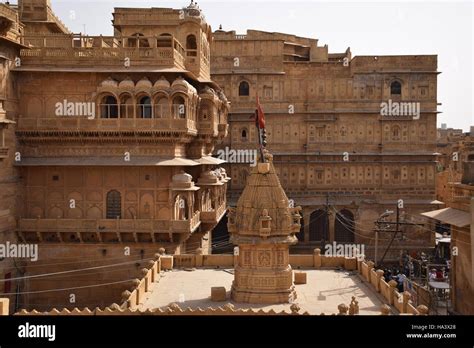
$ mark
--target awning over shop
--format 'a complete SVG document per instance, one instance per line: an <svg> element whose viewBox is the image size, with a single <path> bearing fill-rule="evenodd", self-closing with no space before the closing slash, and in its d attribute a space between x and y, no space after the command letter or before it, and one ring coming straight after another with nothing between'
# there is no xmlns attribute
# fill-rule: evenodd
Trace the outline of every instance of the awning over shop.
<svg viewBox="0 0 474 348"><path fill-rule="evenodd" d="M437 220L447 224L453 225L459 227L465 227L470 225L471 221L471 217L469 213L456 209L450 207L442 209L421 213L422 217L423 216Z"/></svg>

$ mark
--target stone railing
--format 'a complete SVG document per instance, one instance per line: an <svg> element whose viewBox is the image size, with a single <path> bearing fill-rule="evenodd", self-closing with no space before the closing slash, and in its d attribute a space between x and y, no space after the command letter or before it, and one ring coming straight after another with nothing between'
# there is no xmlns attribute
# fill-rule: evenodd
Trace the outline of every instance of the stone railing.
<svg viewBox="0 0 474 348"><path fill-rule="evenodd" d="M294 255L290 254L290 265L294 268L310 267L319 268L335 268L339 267L343 268L347 270L357 270L357 258L353 257L337 256L331 256L321 255L321 252L319 248L314 250L313 254L305 255Z"/></svg>
<svg viewBox="0 0 474 348"><path fill-rule="evenodd" d="M14 9L9 6L5 4L0 4L0 17L4 17L12 21L13 23L17 18L17 13Z"/></svg>
<svg viewBox="0 0 474 348"><path fill-rule="evenodd" d="M130 290L132 291L126 290L122 293L122 304L119 308L127 308L134 309L144 302L146 296L151 290L151 285L154 283L159 281L161 269L161 258L159 254L156 254L155 257L156 261L149 261L149 268L143 268L142 270L143 278L139 279L135 279L133 282L133 288Z"/></svg>
<svg viewBox="0 0 474 348"><path fill-rule="evenodd" d="M428 308L424 305L420 305L415 308L411 300L411 294L407 292L399 293L396 287L398 283L394 280L392 280L387 283L383 277L384 271L379 269L375 270L373 261L367 261L359 260L357 263L357 269L362 279L370 284L376 292L380 293L386 302L386 303L395 307L400 314L406 314L423 315L428 314Z"/></svg>
<svg viewBox="0 0 474 348"><path fill-rule="evenodd" d="M30 311L22 310L15 315L143 315L147 314L156 315L263 315L309 314L307 312L298 314L298 306L292 305L290 313L284 311L280 312L251 309L237 309L231 304L216 308L192 308L181 309L177 304L173 304L164 309L150 309L144 310L140 307L146 300L153 289L151 285L159 282L161 270L169 270L182 267L214 267L231 268L237 263L237 256L231 255L203 255L199 254L177 255L163 255L155 254L155 261L149 261L148 268L142 268L143 278L133 280L133 287L123 292L121 305L115 304L103 309L99 308L91 309L87 308L81 309L55 309L46 312ZM297 265L308 268L328 268L341 267L347 270L357 270L360 276L375 292L379 293L385 302L381 309L382 315L394 314L421 315L428 315L428 307L421 305L415 307L411 301L411 295L407 292L399 293L396 287L397 283L393 280L387 283L384 279L382 270L375 270L373 261L357 260L352 258L321 256L317 248L313 255L289 255L293 268ZM351 305L339 304L339 315L346 315L349 310L349 315L358 314L358 310L351 313ZM0 299L0 315L8 315L8 299Z"/></svg>
<svg viewBox="0 0 474 348"><path fill-rule="evenodd" d="M67 315L84 315L88 316L103 315L180 315L197 315L201 316L206 315L285 315L309 315L308 312L299 313L299 308L293 307L290 312L282 310L283 311L278 312L272 309L268 310L257 309L251 308L247 309L237 308L231 303L216 308L208 307L203 309L199 307L194 309L188 307L184 309L180 308L178 304L174 303L164 309L157 308L144 310L127 308L121 308L118 304L113 304L110 306L103 309L99 308L92 309L86 308L82 309L74 308L73 310L63 309L61 310L55 309L45 312L41 312L34 310L30 311L22 310L14 314L19 316L26 315L30 316Z"/></svg>
<svg viewBox="0 0 474 348"><path fill-rule="evenodd" d="M195 121L187 118L182 119L168 118L153 118L149 119L135 118L101 118L97 114L94 119L90 119L84 116L45 117L25 118L20 118L18 122L18 130L36 130L59 131L72 131L76 130L85 131L133 131L176 132L188 133L192 131L193 135L197 130Z"/></svg>
<svg viewBox="0 0 474 348"><path fill-rule="evenodd" d="M130 67L147 65L152 66L173 67L185 69L182 45L175 39L170 40L169 47L157 47L157 37L118 37L96 36L84 36L69 34L40 35L30 35L22 37L24 44L29 45L30 49L21 49L20 54L22 65L39 65L50 64L72 66L79 66L98 67L107 66L124 67L125 60L129 59ZM138 43L144 41L148 43L147 47L127 47L128 40L134 40Z"/></svg>
<svg viewBox="0 0 474 348"><path fill-rule="evenodd" d="M235 264L234 255L222 254L207 255L191 254L185 254L181 255L173 255L173 265L178 268L183 267L234 267Z"/></svg>
<svg viewBox="0 0 474 348"><path fill-rule="evenodd" d="M80 232L130 232L130 231L146 233L164 231L168 231L170 227L169 220L139 219L19 219L18 230L21 232Z"/></svg>
<svg viewBox="0 0 474 348"><path fill-rule="evenodd" d="M171 229L175 232L192 232L196 230L199 226L201 222L200 219L200 212L196 211L190 219L186 220L171 220Z"/></svg>
<svg viewBox="0 0 474 348"><path fill-rule="evenodd" d="M210 211L201 211L201 221L203 222L207 222L214 223L219 221L219 220L225 212L227 208L227 206L226 202L224 202L214 210Z"/></svg>

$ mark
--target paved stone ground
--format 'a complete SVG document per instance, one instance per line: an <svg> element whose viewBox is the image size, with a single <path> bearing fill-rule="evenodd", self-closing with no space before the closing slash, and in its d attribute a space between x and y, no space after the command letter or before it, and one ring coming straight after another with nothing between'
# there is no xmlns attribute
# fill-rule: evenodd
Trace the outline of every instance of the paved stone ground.
<svg viewBox="0 0 474 348"><path fill-rule="evenodd" d="M176 301L182 308L190 307L194 308L217 307L229 302L233 303L236 307L245 308L249 307L267 310L272 308L276 311L286 310L290 311L290 304L266 305L236 303L232 301L222 302L214 302L210 301L211 286L224 286L227 290L228 299L230 296L230 291L233 278L232 270L216 269L196 269L192 271L178 270L163 273L160 282L152 284L152 291L141 307L141 309L163 308ZM380 295L375 292L370 285L364 282L353 272L330 270L312 270L301 270L307 272L307 284L296 285L297 301L301 308L301 312L307 311L311 314L329 314L338 313L337 306L342 303L349 304L353 295L359 300L360 314L367 315L379 315L382 303Z"/></svg>

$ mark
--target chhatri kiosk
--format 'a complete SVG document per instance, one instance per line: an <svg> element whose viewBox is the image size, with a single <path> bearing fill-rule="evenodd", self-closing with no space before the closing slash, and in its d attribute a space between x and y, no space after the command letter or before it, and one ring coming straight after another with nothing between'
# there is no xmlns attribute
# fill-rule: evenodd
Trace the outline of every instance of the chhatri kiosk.
<svg viewBox="0 0 474 348"><path fill-rule="evenodd" d="M231 235L231 241L238 246L238 262L235 268L234 279L231 292L232 299L237 302L252 303L291 303L297 297L293 283L293 272L289 262L289 246L297 243L296 233L300 230L300 207L292 208L288 199L281 185L272 162L272 155L263 149L259 162L252 169L242 194L239 199L236 207L229 210L228 230Z"/></svg>

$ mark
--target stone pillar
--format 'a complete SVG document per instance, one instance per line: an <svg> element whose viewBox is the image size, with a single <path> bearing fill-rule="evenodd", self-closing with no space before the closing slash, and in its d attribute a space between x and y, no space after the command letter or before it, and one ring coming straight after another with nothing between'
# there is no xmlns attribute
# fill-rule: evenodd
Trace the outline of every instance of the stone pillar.
<svg viewBox="0 0 474 348"><path fill-rule="evenodd" d="M0 298L0 316L3 315L9 315L9 299L7 298Z"/></svg>
<svg viewBox="0 0 474 348"><path fill-rule="evenodd" d="M396 289L397 283L394 279L390 280L388 284L390 287L389 296L390 296L389 300L389 304L393 305L394 303L394 294Z"/></svg>
<svg viewBox="0 0 474 348"><path fill-rule="evenodd" d="M371 280L371 271L374 267L374 265L375 265L373 261L369 261L367 262L368 268L368 281L370 284Z"/></svg>
<svg viewBox="0 0 474 348"><path fill-rule="evenodd" d="M157 268L156 261L149 260L148 262L148 266L151 271L151 278L150 280L152 283L156 281L157 275L156 270Z"/></svg>
<svg viewBox="0 0 474 348"><path fill-rule="evenodd" d="M320 268L322 264L321 254L321 250L319 248L315 248L313 254L313 264L316 269Z"/></svg>
<svg viewBox="0 0 474 348"><path fill-rule="evenodd" d="M347 315L348 309L349 309L347 305L343 304L339 304L338 307L338 311L339 311L338 315Z"/></svg>
<svg viewBox="0 0 474 348"><path fill-rule="evenodd" d="M161 255L157 253L154 256L155 261L156 259L157 264L156 269L156 273L159 275L161 272Z"/></svg>
<svg viewBox="0 0 474 348"><path fill-rule="evenodd" d="M379 269L379 270L376 271L377 279L378 279L376 285L376 289L379 293L380 291L380 283L382 278L384 274L384 271Z"/></svg>
<svg viewBox="0 0 474 348"><path fill-rule="evenodd" d="M416 309L418 310L419 315L428 315L429 310L427 306L423 305L418 305Z"/></svg>
<svg viewBox="0 0 474 348"><path fill-rule="evenodd" d="M197 249L196 250L196 254L194 258L195 262L195 267L202 267L203 265L203 249L199 248Z"/></svg>
<svg viewBox="0 0 474 348"><path fill-rule="evenodd" d="M402 309L402 313L407 313L407 307L408 303L411 298L411 294L406 291L402 293L403 301Z"/></svg>
<svg viewBox="0 0 474 348"><path fill-rule="evenodd" d="M389 308L391 307L386 304L385 304L381 306L381 315L390 315L391 309Z"/></svg>

